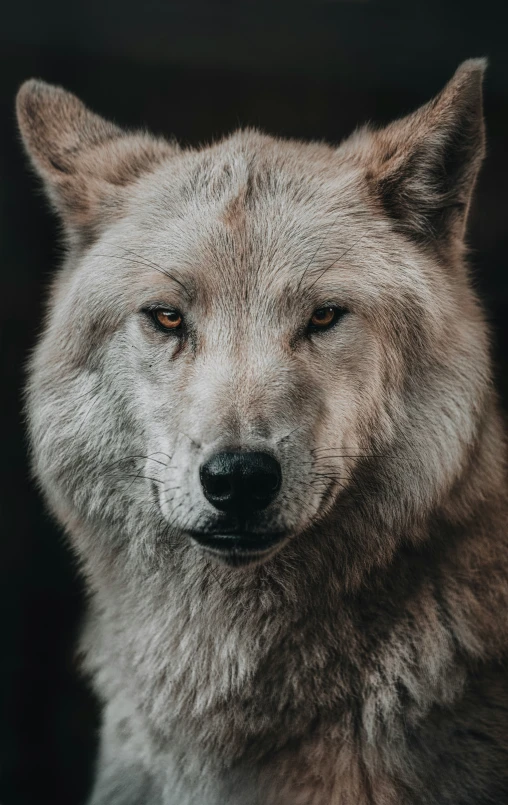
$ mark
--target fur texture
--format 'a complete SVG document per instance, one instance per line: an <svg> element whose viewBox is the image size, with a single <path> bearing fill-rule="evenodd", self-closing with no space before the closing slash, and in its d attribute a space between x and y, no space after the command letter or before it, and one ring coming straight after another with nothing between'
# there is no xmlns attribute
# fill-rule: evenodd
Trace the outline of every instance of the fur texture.
<svg viewBox="0 0 508 805"><path fill-rule="evenodd" d="M64 90L31 80L18 93L18 117L24 144L64 224L69 254L53 285L44 332L31 361L27 401L35 473L54 514L68 534L90 588L90 611L82 642L86 668L104 705L101 751L90 805L493 805L508 802L508 684L505 673L508 630L507 476L504 439L491 380L487 328L464 262L464 232L471 195L484 150L481 84L484 62L465 62L436 100L383 130L361 129L339 147L280 140L243 130L212 146L190 150L106 123ZM202 551L188 533L212 525L217 514L202 494L198 467L217 450L231 448L270 451L282 464L282 488L275 501L248 526L256 533L283 531L286 539L265 560L234 568ZM179 309L186 323L184 335L160 333L146 312L155 305ZM310 334L305 327L315 309L326 304L346 311L332 330Z"/></svg>

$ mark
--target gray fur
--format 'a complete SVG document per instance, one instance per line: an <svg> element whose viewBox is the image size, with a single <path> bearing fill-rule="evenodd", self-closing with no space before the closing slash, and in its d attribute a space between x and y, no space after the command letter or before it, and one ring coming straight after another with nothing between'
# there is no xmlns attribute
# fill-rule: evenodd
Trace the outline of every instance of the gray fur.
<svg viewBox="0 0 508 805"><path fill-rule="evenodd" d="M104 704L101 751L90 805L486 805L508 801L508 688L501 665L508 643L507 494L504 438L491 381L487 328L464 264L464 226L484 146L481 87L483 61L464 62L437 100L381 131L362 129L339 147L273 139L255 131L241 131L208 148L180 151L176 145L120 130L89 112L73 95L38 81L25 84L18 95L18 117L25 145L64 223L69 255L54 282L45 330L31 361L27 399L34 471L52 511L69 536L90 590L89 617L81 645L95 690ZM284 530L288 538L265 562L232 569L200 551L187 534L215 516L199 485L199 467L214 451L234 447L269 451L282 462L282 492L255 526L260 531ZM185 314L189 334L183 342L155 331L142 310L152 302L179 307ZM334 329L308 338L303 331L315 307L332 302L350 310Z"/></svg>

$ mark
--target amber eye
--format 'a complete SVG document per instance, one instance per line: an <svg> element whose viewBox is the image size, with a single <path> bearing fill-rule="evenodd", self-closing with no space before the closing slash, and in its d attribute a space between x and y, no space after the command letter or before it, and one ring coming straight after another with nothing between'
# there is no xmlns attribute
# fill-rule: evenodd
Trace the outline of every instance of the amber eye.
<svg viewBox="0 0 508 805"><path fill-rule="evenodd" d="M326 306L315 310L309 322L309 330L315 332L321 330L325 330L333 326L343 312L342 309L334 306Z"/></svg>
<svg viewBox="0 0 508 805"><path fill-rule="evenodd" d="M151 315L158 327L166 331L173 331L181 329L183 320L183 317L179 311L175 310L161 308L157 308L151 311Z"/></svg>

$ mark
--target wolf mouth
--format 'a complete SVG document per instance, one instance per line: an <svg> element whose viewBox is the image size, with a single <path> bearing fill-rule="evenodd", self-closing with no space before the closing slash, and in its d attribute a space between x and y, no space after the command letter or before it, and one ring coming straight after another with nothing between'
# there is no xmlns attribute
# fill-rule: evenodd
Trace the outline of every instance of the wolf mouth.
<svg viewBox="0 0 508 805"><path fill-rule="evenodd" d="M221 531L202 531L194 530L188 532L192 539L207 552L214 555L222 561L232 565L244 565L257 560L265 558L288 537L286 533L280 532L255 533L242 531L229 532L225 529Z"/></svg>

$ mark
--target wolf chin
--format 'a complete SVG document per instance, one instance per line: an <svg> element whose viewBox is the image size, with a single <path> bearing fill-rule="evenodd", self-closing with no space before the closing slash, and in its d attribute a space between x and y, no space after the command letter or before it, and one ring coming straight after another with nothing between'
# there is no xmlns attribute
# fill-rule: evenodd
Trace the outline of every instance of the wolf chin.
<svg viewBox="0 0 508 805"><path fill-rule="evenodd" d="M361 128L338 147L277 139L253 130L240 131L210 146L189 150L145 133L124 131L88 110L74 95L40 81L27 81L18 92L17 111L24 146L62 222L68 254L51 287L46 324L30 362L27 407L34 472L53 514L66 532L89 588L89 609L81 643L84 667L103 706L100 753L89 805L489 805L508 802L508 586L506 449L490 369L488 329L467 271L464 233L472 192L484 152L481 59L464 62L440 95L417 111L381 129Z"/></svg>

